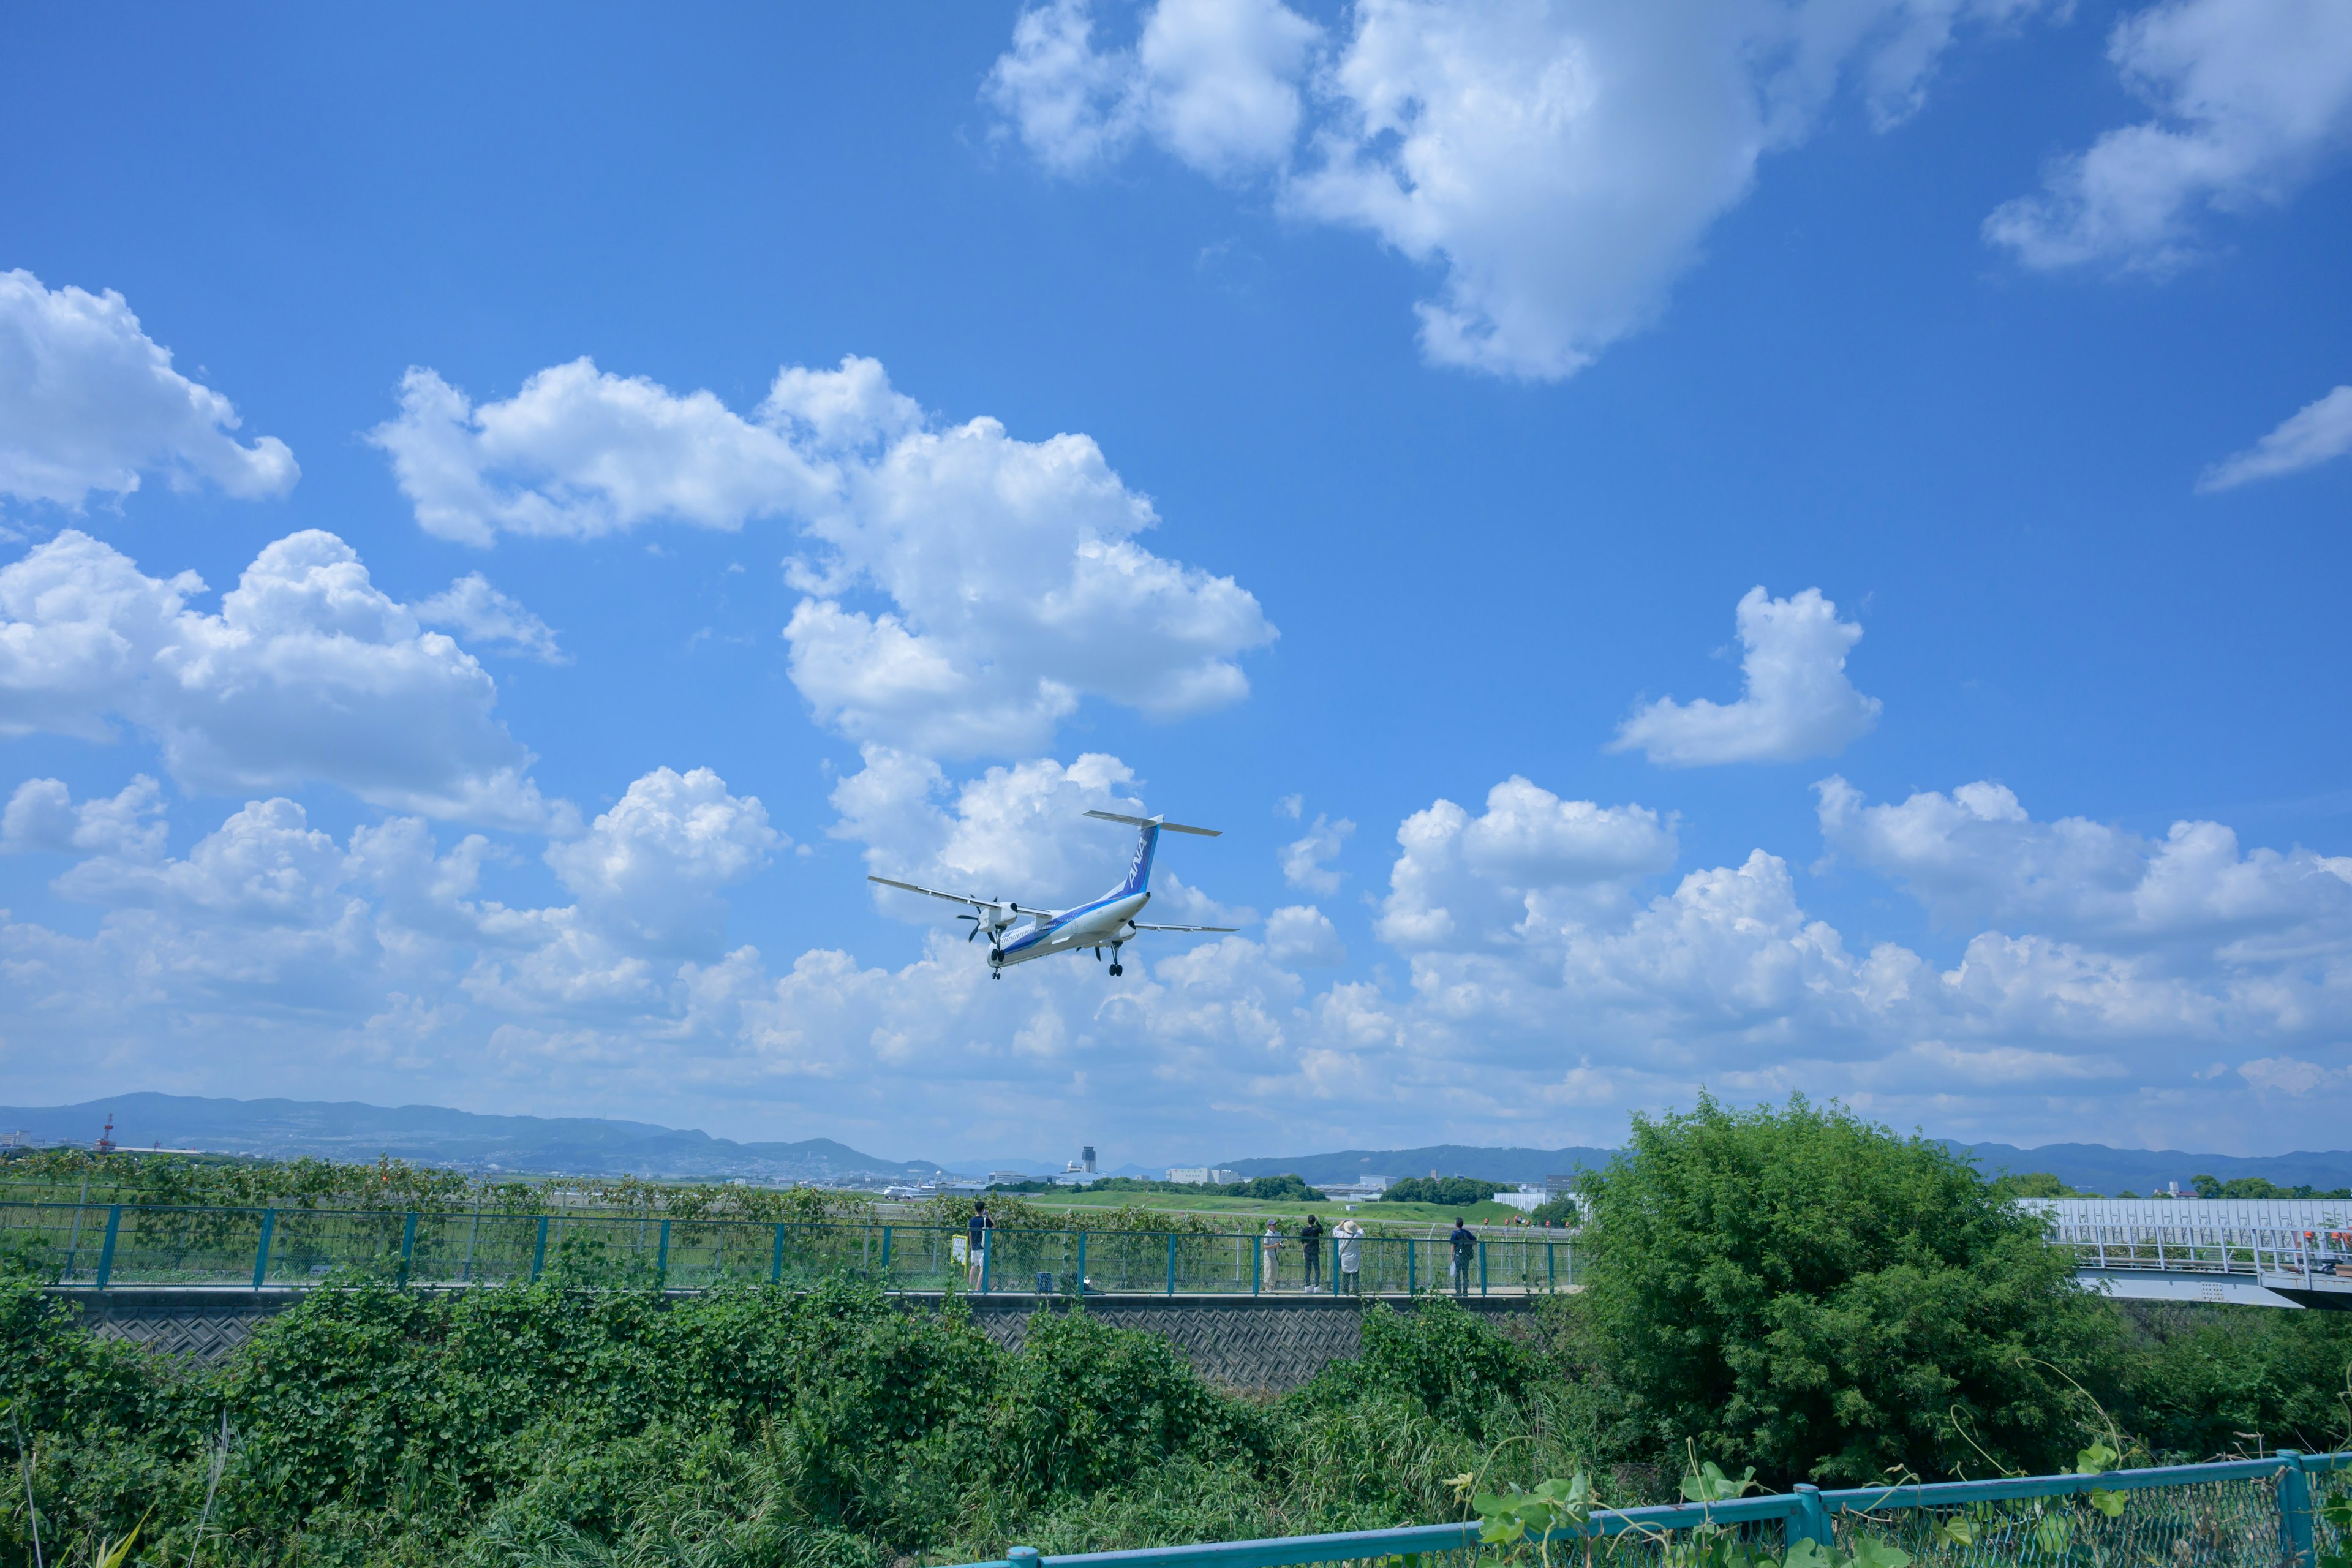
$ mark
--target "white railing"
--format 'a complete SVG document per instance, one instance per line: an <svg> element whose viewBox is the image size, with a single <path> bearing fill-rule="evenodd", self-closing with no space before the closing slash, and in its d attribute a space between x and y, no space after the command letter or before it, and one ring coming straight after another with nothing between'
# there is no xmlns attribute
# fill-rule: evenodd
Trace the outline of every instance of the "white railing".
<svg viewBox="0 0 2352 1568"><path fill-rule="evenodd" d="M2073 1251L2079 1268L2214 1275L2333 1277L2339 1273L2352 1282L2352 1202L2294 1200L2031 1200L2027 1205L2045 1215L2049 1242Z"/></svg>

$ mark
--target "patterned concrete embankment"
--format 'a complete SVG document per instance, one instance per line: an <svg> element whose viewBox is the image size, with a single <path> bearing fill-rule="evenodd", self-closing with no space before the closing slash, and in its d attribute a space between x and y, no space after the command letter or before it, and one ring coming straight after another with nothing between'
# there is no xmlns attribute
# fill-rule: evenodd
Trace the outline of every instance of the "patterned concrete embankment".
<svg viewBox="0 0 2352 1568"><path fill-rule="evenodd" d="M1088 1298L1087 1310L1108 1324L1164 1335L1206 1378L1235 1388L1280 1392L1302 1384L1329 1362L1360 1354L1363 1304L1345 1297L1195 1296L1097 1296ZM302 1289L247 1289L212 1288L131 1287L105 1290L58 1287L50 1294L76 1303L91 1332L214 1364L236 1353L270 1317L300 1300ZM1069 1299L1005 1293L966 1298L983 1333L1010 1350L1021 1347L1034 1312L1070 1310ZM1472 1297L1463 1304L1501 1326L1524 1322L1538 1300L1525 1296ZM911 1310L937 1310L939 1295L910 1293L896 1298ZM1382 1298L1380 1304L1405 1311L1415 1310L1412 1298Z"/></svg>

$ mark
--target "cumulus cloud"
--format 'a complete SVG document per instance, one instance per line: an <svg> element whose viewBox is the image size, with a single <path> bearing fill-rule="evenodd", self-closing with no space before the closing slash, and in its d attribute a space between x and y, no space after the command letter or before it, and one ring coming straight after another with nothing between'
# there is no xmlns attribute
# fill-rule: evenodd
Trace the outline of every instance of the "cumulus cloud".
<svg viewBox="0 0 2352 1568"><path fill-rule="evenodd" d="M323 782L391 808L528 828L563 821L564 807L543 800L527 773L532 759L493 717L496 686L476 660L445 635L423 630L415 613L375 587L355 552L332 533L306 530L266 546L212 615L187 605L205 586L193 573L151 578L129 558L80 531L67 530L0 571L0 734L59 733L103 741L121 719L157 741L171 775L186 790L226 795Z"/></svg>
<svg viewBox="0 0 2352 1568"><path fill-rule="evenodd" d="M0 853L82 853L147 861L161 856L168 833L161 788L156 780L141 774L115 796L73 803L67 784L56 779L29 779L19 784L0 814Z"/></svg>
<svg viewBox="0 0 2352 1568"><path fill-rule="evenodd" d="M1343 817L1334 821L1319 812L1304 836L1282 847L1278 858L1286 883L1295 888L1328 896L1338 892L1345 875L1329 868L1327 863L1336 858L1356 829L1354 822Z"/></svg>
<svg viewBox="0 0 2352 1568"><path fill-rule="evenodd" d="M1653 763L1672 766L1789 761L1834 754L1874 727L1884 704L1857 691L1844 672L1847 656L1863 633L1859 624L1838 620L1835 605L1811 588L1785 600L1771 600L1760 584L1743 596L1736 610L1745 689L1740 700L1725 706L1702 699L1685 704L1662 697L1622 723L1609 751L1642 750Z"/></svg>
<svg viewBox="0 0 2352 1568"><path fill-rule="evenodd" d="M480 573L473 573L454 581L449 588L417 604L414 608L420 624L450 628L475 644L503 645L523 655L554 666L570 662L558 645L556 635L536 614L489 584Z"/></svg>
<svg viewBox="0 0 2352 1568"><path fill-rule="evenodd" d="M2241 1064L2236 1072L2257 1090L2297 1097L2306 1096L2324 1086L2342 1084L2347 1075L2344 1068L2328 1069L2320 1065L2289 1057L2261 1058Z"/></svg>
<svg viewBox="0 0 2352 1568"><path fill-rule="evenodd" d="M1312 905L1279 907L1267 917L1265 937L1266 953L1275 963L1298 968L1339 966L1346 963L1346 951L1330 919Z"/></svg>
<svg viewBox="0 0 2352 1568"><path fill-rule="evenodd" d="M400 416L376 431L424 527L445 537L487 544L500 531L585 538L660 521L732 530L767 514L793 519L810 544L789 575L803 595L785 629L792 678L819 719L852 739L945 757L1040 751L1088 694L1170 719L1232 703L1248 690L1237 657L1276 636L1255 599L1233 581L1154 555L1137 540L1160 521L1148 500L1126 487L1090 437L1066 433L1037 443L1013 438L992 418L934 426L871 360L847 359L834 372L786 367L751 418L734 414L706 391L680 396L642 379L622 380L583 361L538 373L514 399L476 407L425 370L409 374Z"/></svg>
<svg viewBox="0 0 2352 1568"><path fill-rule="evenodd" d="M2249 448L2232 455L2205 471L2196 488L2201 492L2217 492L2256 480L2286 476L2329 461L2352 450L2352 385L2341 385L2294 414Z"/></svg>
<svg viewBox="0 0 2352 1568"><path fill-rule="evenodd" d="M95 296L75 286L50 291L28 270L0 272L0 493L79 508L92 491L124 494L137 490L146 474L158 474L175 489L207 482L241 500L283 496L294 487L299 470L288 446L273 436L241 445L232 434L241 424L228 398L175 372L171 352L149 339L121 293L110 289Z"/></svg>
<svg viewBox="0 0 2352 1568"><path fill-rule="evenodd" d="M1670 868L1678 851L1674 826L1650 808L1635 805L1603 807L1589 801L1565 800L1516 775L1489 790L1484 812L1477 816L1443 798L1407 818L1397 832L1399 849L1376 927L1383 941L1404 950L1444 949L1478 952L1517 947L1534 932L1561 929L1624 905L1635 881Z"/></svg>
<svg viewBox="0 0 2352 1568"><path fill-rule="evenodd" d="M1917 793L1900 804L1871 805L1841 776L1816 784L1822 833L1832 847L1900 882L1947 925L1990 922L2133 950L2157 944L2186 945L2225 958L2320 950L2352 953L2352 858L2323 857L2305 849L2242 851L2234 830L2210 821L2177 821L2159 841L2076 816L2037 823L2008 787L1982 781L1943 793Z"/></svg>
<svg viewBox="0 0 2352 1568"><path fill-rule="evenodd" d="M2210 212L2242 213L2284 204L2352 142L2352 11L2329 0L2164 0L2117 22L2107 52L2127 89L2155 111L2150 119L2105 132L2086 150L2056 162L2039 193L2006 203L1987 219L1985 235L2030 267L2048 269L2105 261L2143 270L2173 268L2200 249L2200 224Z"/></svg>
<svg viewBox="0 0 2352 1568"><path fill-rule="evenodd" d="M478 837L445 847L413 817L359 829L340 844L282 798L250 803L176 860L131 833L97 836L56 886L100 910L97 931L78 937L0 915L0 1058L15 1081L50 1081L66 1039L105 1053L118 1070L167 1060L148 1042L221 1039L294 1085L428 1070L443 1084L562 1083L641 1114L738 1115L913 1155L950 1153L973 1121L1029 1115L1193 1157L1224 1158L1277 1137L1430 1136L1491 1142L1607 1136L1628 1108L1685 1103L1702 1082L1729 1096L1838 1093L1868 1114L1959 1133L2059 1135L2092 1114L2168 1142L2314 1135L2341 1114L2336 1048L2352 1026L2352 965L2336 917L2304 921L2297 940L2255 942L2221 917L2165 942L2130 942L2057 897L2023 907L2054 913L1971 935L1947 963L1889 942L1864 947L1807 910L1787 861L1763 849L1643 891L1675 859L1672 826L1641 805L1602 807L1507 779L1475 815L1439 800L1404 824L1380 925L1406 973L1317 974L1346 959L1329 919L1311 905L1276 910L1262 936L1140 943L1118 984L1088 962L1026 964L996 984L948 921L888 967L825 947L779 963L726 941L715 900L782 847L757 804L709 774L657 770L636 782L583 839L548 854L572 901L546 908L501 902L484 889L499 858ZM844 832L898 870L1053 868L1084 898L1113 877L1124 836L1065 815L1079 803L1135 804L1135 781L1114 758L1031 765L951 785L924 763L876 755L840 791ZM44 786L19 793L17 837L56 847L96 815ZM1976 791L1980 821L2016 819ZM146 821L137 787L114 816ZM2092 868L2035 871L2100 883ZM1078 834L1103 828L1100 861Z"/></svg>
<svg viewBox="0 0 2352 1568"><path fill-rule="evenodd" d="M1296 139L1304 114L1299 79L1322 29L1276 0L1161 0L1150 9L1132 50L1100 52L1094 47L1091 6L1083 0L1055 0L1023 13L1016 20L1012 49L992 69L983 93L1039 159L1058 173L1077 173L1127 150L1140 136L1160 143L1190 166L1213 175L1231 175L1282 162Z"/></svg>
<svg viewBox="0 0 2352 1568"><path fill-rule="evenodd" d="M562 882L599 921L631 932L640 943L658 949L697 950L715 944L727 911L716 890L761 868L791 839L772 826L759 799L731 795L720 776L705 767L680 773L663 766L634 782L624 797L580 838L551 846L545 857Z"/></svg>
<svg viewBox="0 0 2352 1568"><path fill-rule="evenodd" d="M1085 0L1055 0L1024 10L985 90L988 100L1040 162L1060 174L1084 173L1145 139L1215 178L1264 172L1286 211L1362 230L1442 275L1437 296L1418 304L1423 350L1432 362L1516 377L1562 377L1654 318L1714 221L1746 196L1763 154L1803 142L1845 77L1852 79L1874 122L1891 126L1912 111L1958 25L2000 25L2039 8L2040 0L1870 0L1733 7L1685 0L1640 6L1515 0L1473 6L1435 0L1356 0L1338 40L1275 0L1158 0L1132 46L1100 46Z"/></svg>
<svg viewBox="0 0 2352 1568"><path fill-rule="evenodd" d="M487 546L499 533L589 539L658 521L733 531L749 519L820 500L829 488L782 431L740 418L707 390L679 396L646 379L613 376L584 358L533 374L514 398L478 406L429 369L411 368L401 382L399 416L372 431L368 438L391 457L398 482L425 531L460 542Z"/></svg>

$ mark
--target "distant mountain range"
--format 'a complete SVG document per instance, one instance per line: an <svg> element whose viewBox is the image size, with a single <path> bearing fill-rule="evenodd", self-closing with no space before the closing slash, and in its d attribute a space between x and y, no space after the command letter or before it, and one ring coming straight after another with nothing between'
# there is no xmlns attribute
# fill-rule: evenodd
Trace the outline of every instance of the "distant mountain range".
<svg viewBox="0 0 2352 1568"><path fill-rule="evenodd" d="M2126 1191L2142 1194L2177 1182L2185 1192L2197 1173L2225 1180L2260 1175L2281 1186L2309 1185L2324 1189L2352 1186L2352 1152L2305 1152L2251 1157L2120 1149L2088 1143L2063 1143L2027 1149L1998 1142L1944 1142L1954 1152L1973 1157L1985 1173L2046 1172L2078 1190L2114 1195ZM1310 1184L1344 1183L1365 1173L1400 1179L1434 1173L1529 1184L1549 1176L1603 1167L1618 1151L1578 1145L1553 1150L1438 1145L1401 1151L1350 1151L1286 1157L1235 1159L1222 1163L1246 1177L1296 1173Z"/></svg>
<svg viewBox="0 0 2352 1568"><path fill-rule="evenodd" d="M935 1179L950 1169L929 1161L888 1161L823 1138L793 1142L742 1142L653 1124L601 1119L485 1115L428 1106L382 1108L361 1103L227 1100L134 1093L62 1108L0 1108L0 1134L22 1132L37 1144L89 1144L110 1114L117 1145L130 1150L154 1146L283 1158L308 1155L366 1162L385 1154L418 1163L478 1171L858 1184ZM2073 1187L2102 1194L2143 1193L2206 1173L2223 1179L2262 1176L2282 1186L2352 1187L2352 1152L2308 1152L2247 1157L2067 1143L2033 1148L1944 1141L1990 1173L2048 1172ZM1360 1150L1220 1162L1245 1177L1296 1173L1311 1184L1342 1184L1368 1173L1400 1179L1435 1173L1523 1184L1605 1165L1617 1151L1586 1146L1544 1149L1445 1144L1391 1151ZM1008 1171L1040 1177L1061 1170L1058 1161L961 1161L955 1170L970 1176ZM1165 1168L1124 1163L1101 1173L1161 1176Z"/></svg>
<svg viewBox="0 0 2352 1568"><path fill-rule="evenodd" d="M284 1158L307 1155L365 1162L385 1155L423 1163L484 1171L858 1184L933 1178L944 1168L928 1161L887 1161L824 1138L794 1142L740 1142L652 1124L601 1119L485 1115L428 1106L382 1108L361 1103L209 1099L134 1092L68 1107L0 1109L0 1134L23 1131L34 1143L91 1143L110 1115L117 1144L125 1149L161 1147Z"/></svg>

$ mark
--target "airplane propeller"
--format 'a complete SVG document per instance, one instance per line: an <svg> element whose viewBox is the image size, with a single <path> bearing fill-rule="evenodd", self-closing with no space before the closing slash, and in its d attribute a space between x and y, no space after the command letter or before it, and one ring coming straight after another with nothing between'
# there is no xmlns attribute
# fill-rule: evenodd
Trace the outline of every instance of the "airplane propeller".
<svg viewBox="0 0 2352 1568"><path fill-rule="evenodd" d="M973 922L973 931L967 935L967 943L984 931L990 935L992 948L998 945L998 935L1015 922L1022 912L1017 903L997 902L983 906L985 913L958 915L958 919Z"/></svg>

